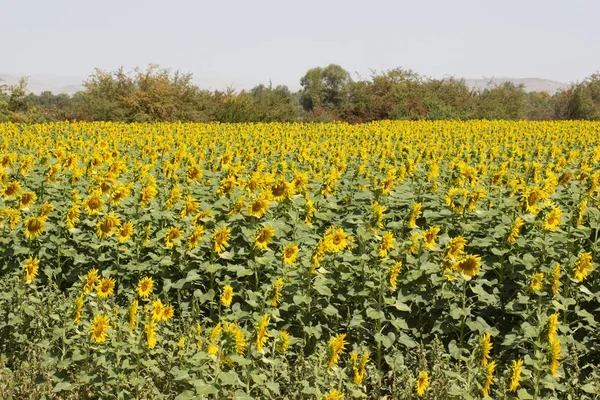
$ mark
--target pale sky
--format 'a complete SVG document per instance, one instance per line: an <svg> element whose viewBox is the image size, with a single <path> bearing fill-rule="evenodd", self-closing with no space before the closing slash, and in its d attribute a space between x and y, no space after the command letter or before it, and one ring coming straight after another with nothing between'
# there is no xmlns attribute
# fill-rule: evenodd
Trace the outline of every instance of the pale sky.
<svg viewBox="0 0 600 400"><path fill-rule="evenodd" d="M566 82L578 81L600 69L600 0L510 0L496 1L476 0L384 1L380 0L360 1L307 0L294 2L281 0L209 1L174 0L166 1L142 0L0 0L0 72L22 75L50 75L85 78L97 67L110 71L122 66L127 70L152 63L194 74L196 82L206 88L248 88L260 83L285 84L297 90L300 78L308 68L336 63L352 73L367 77L372 69L380 71L398 67L410 68L423 75L438 78L451 75L465 78L498 77L525 78L537 77Z"/></svg>

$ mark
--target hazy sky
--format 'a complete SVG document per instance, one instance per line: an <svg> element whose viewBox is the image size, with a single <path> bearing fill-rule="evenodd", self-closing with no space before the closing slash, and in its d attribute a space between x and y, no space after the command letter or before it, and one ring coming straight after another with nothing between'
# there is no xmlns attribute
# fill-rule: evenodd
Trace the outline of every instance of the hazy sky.
<svg viewBox="0 0 600 400"><path fill-rule="evenodd" d="M484 0L338 1L318 0L288 1L248 0L244 1L64 0L0 0L0 72L24 75L47 74L85 78L97 67L112 70L122 66L128 70L151 63L192 73L199 84L215 89L231 85L237 88L246 88L258 83L286 84L297 89L299 79L307 69L336 62L355 75L369 76L371 68L379 71L402 66L431 77L455 76L471 78L492 77L538 77L567 82L579 80L600 69L600 0L506 0L493 2Z"/></svg>

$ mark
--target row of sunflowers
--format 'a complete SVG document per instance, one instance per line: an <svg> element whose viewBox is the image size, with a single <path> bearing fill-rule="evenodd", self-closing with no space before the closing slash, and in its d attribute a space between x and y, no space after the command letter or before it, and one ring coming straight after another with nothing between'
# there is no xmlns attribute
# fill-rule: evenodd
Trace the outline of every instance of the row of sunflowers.
<svg viewBox="0 0 600 400"><path fill-rule="evenodd" d="M29 125L5 123L0 130L0 398L94 398L141 399L248 398L529 399L592 399L600 397L600 279L596 268L600 225L600 122L568 122L441 121L437 122L382 121L365 124L239 124L68 122Z"/></svg>

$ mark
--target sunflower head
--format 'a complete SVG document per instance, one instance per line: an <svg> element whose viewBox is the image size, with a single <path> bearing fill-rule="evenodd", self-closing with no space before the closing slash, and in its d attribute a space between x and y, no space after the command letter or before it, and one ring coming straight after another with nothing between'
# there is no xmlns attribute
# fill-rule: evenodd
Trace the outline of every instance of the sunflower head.
<svg viewBox="0 0 600 400"><path fill-rule="evenodd" d="M38 274L38 272L40 260L36 258L29 257L27 261L23 266L23 268L25 272L25 282L28 283L32 281L33 281Z"/></svg>
<svg viewBox="0 0 600 400"><path fill-rule="evenodd" d="M109 277L105 277L105 278L100 279L99 283L96 288L97 289L97 293L99 298L105 298L109 297L113 295L114 288L116 283L115 279Z"/></svg>
<svg viewBox="0 0 600 400"><path fill-rule="evenodd" d="M143 298L146 298L152 294L153 288L154 283L152 278L150 277L143 277L139 282L136 290L139 296Z"/></svg>

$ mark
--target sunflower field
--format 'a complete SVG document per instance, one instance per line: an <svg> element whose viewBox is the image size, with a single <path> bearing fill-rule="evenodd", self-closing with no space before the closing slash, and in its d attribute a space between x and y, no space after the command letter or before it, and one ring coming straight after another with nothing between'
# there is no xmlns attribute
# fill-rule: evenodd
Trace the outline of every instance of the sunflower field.
<svg viewBox="0 0 600 400"><path fill-rule="evenodd" d="M310 123L239 124L67 122L32 125L7 123L0 125L0 398L15 399L280 399L600 399L600 276L597 266L600 248L600 122L552 122L456 121L432 122L382 121L356 125Z"/></svg>

